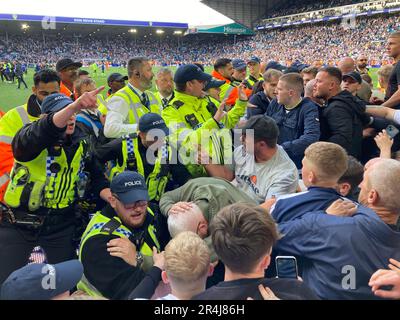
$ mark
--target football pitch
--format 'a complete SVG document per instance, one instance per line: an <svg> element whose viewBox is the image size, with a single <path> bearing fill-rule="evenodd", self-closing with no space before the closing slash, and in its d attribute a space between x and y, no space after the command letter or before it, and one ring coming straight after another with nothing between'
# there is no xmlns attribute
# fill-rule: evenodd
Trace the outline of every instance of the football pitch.
<svg viewBox="0 0 400 320"><path fill-rule="evenodd" d="M14 84L5 82L0 82L0 109L5 112L13 108L23 104L27 101L28 97L32 94L33 79L34 69L29 69L27 75L24 75L24 79L28 86L28 89L24 89L25 87L21 84L21 89L17 89L17 83L16 79ZM114 72L118 72L124 75L128 74L125 68L112 67L103 74L102 74L100 68L97 74L93 74L92 70L89 68L82 68L90 72L91 76L96 82L97 86L105 85L106 88L103 92L104 97L107 90L107 80L108 75ZM377 84L377 69L371 69L371 73L374 84L375 88ZM206 67L206 72L211 73L213 67ZM154 67L154 74L158 71L159 67ZM172 70L175 71L176 67L171 67ZM153 80L153 82L153 92L155 89Z"/></svg>

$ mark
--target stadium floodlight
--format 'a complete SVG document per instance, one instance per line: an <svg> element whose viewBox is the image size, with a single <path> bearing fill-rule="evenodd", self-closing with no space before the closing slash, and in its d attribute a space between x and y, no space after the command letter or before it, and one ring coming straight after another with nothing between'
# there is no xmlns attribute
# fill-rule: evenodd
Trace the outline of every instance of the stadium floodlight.
<svg viewBox="0 0 400 320"><path fill-rule="evenodd" d="M182 33L182 31L181 30L178 30L174 31L174 34L177 35L181 35Z"/></svg>
<svg viewBox="0 0 400 320"><path fill-rule="evenodd" d="M157 34L163 34L164 32L164 30L158 29L156 31Z"/></svg>
<svg viewBox="0 0 400 320"><path fill-rule="evenodd" d="M24 31L25 30L29 29L30 26L27 24L25 23L21 25L21 27Z"/></svg>
<svg viewBox="0 0 400 320"><path fill-rule="evenodd" d="M137 33L137 29L132 29L134 28L128 30L130 31L128 32L133 33Z"/></svg>

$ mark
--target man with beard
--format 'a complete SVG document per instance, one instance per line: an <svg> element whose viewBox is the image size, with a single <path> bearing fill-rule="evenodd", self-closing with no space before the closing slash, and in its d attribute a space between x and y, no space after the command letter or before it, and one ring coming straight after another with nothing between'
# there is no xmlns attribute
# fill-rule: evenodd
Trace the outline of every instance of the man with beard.
<svg viewBox="0 0 400 320"><path fill-rule="evenodd" d="M61 93L74 100L74 83L79 77L79 68L83 66L81 62L75 62L71 59L65 58L58 61L56 65L56 70L59 75L61 80L60 89L60 93Z"/></svg>
<svg viewBox="0 0 400 320"><path fill-rule="evenodd" d="M157 90L155 94L156 97L164 109L174 97L174 91L173 72L168 68L161 68L158 72L156 76L155 82Z"/></svg>
<svg viewBox="0 0 400 320"><path fill-rule="evenodd" d="M320 119L321 125L321 135L320 140L336 143L340 145L351 155L359 159L361 158L362 133L364 125L368 124L369 118L365 113L365 105L361 102L349 92L341 89L342 75L341 71L337 68L333 67L326 67L319 71L316 78L316 97L325 100L325 104L321 109Z"/></svg>
<svg viewBox="0 0 400 320"><path fill-rule="evenodd" d="M356 61L356 71L361 75L365 74L369 75L369 70L367 67L368 63L368 59L364 54L360 54L362 55L359 55Z"/></svg>
<svg viewBox="0 0 400 320"><path fill-rule="evenodd" d="M12 109L5 114L0 120L0 202L2 200L9 181L9 175L12 168L14 158L12 152L11 143L14 136L24 125L32 122L38 120L41 113L40 106L45 97L49 95L60 91L60 79L55 71L48 69L44 69L34 75L34 85L32 88L32 94L29 98L27 103L21 106Z"/></svg>
<svg viewBox="0 0 400 320"><path fill-rule="evenodd" d="M106 201L111 196L108 181L104 178L103 168L94 156L85 139L81 139L81 134L75 130L75 114L81 110L91 107L96 104L97 95L104 87L84 94L74 102L63 94L55 93L45 98L41 106L42 114L40 119L24 126L16 135L11 143L14 157L14 165L10 175L10 181L4 196L4 201L7 207L0 225L0 282L4 281L10 273L26 264L30 253L34 247L39 245L45 250L49 263L57 263L75 258L76 253L73 239L76 228L76 218L75 205L79 197L78 192L82 183L81 178L86 172L91 182L91 191Z"/></svg>
<svg viewBox="0 0 400 320"><path fill-rule="evenodd" d="M107 103L108 111L104 129L104 133L107 138L118 138L136 132L139 120L144 114L151 112L161 114L162 109L160 104L154 95L149 91L152 87L152 82L154 75L152 70L152 66L148 58L142 57L136 57L128 60L128 84L112 96Z"/></svg>
<svg viewBox="0 0 400 320"><path fill-rule="evenodd" d="M80 247L79 258L84 267L84 276L78 285L79 289L93 296L104 296L110 299L125 299L145 276L144 270L159 279L159 269L163 269L163 254L156 253L163 248L167 241L162 241L163 229L159 225L159 214L149 207L149 196L143 176L136 172L126 171L113 178L110 188L112 193L109 204L102 210L96 213L90 222L82 238Z"/></svg>

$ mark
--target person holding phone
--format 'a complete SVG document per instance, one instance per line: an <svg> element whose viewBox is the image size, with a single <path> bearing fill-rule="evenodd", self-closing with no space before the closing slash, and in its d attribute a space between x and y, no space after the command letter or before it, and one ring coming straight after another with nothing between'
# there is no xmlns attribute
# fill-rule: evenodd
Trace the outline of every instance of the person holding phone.
<svg viewBox="0 0 400 320"><path fill-rule="evenodd" d="M259 286L268 287L270 292L273 292L276 297L283 300L314 300L319 298L302 282L296 279L282 278L265 278L264 273L270 264L272 247L280 237L274 221L265 209L254 205L244 204L234 204L224 208L215 216L210 225L212 241L215 250L219 258L225 265L225 276L223 281L194 297L194 300L244 300L250 298L260 300L265 296L260 294Z"/></svg>
<svg viewBox="0 0 400 320"><path fill-rule="evenodd" d="M370 277L375 270L384 268L389 258L400 259L400 227L398 223L400 216L400 200L397 196L400 192L400 162L390 159L378 159L366 165L363 182L360 184L359 205L355 206L353 211L347 212L346 206L341 207L337 204L351 204L340 199L335 201L328 209L306 212L299 218L279 224L279 230L284 236L277 243L275 249L283 254L301 257L303 262L303 270L302 277L305 283L322 299L373 299L378 297L373 294L369 285ZM350 212L350 217L346 216Z"/></svg>

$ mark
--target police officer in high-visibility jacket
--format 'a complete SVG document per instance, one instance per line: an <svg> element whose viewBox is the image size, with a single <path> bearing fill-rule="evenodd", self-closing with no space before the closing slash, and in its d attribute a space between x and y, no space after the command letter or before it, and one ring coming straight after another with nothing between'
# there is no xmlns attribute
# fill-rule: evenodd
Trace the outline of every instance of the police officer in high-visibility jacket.
<svg viewBox="0 0 400 320"><path fill-rule="evenodd" d="M221 152L229 141L222 142L221 138L230 139L230 130L225 130L234 128L238 122L240 118L244 115L247 103L247 97L244 91L244 86L239 86L239 98L236 103L235 107L225 114L224 109L224 103L217 105L204 97L204 89L207 82L212 80L211 76L201 71L200 67L190 64L179 67L175 74L174 79L176 87L175 97L171 102L169 106L163 110L162 116L171 131L170 142L177 147L181 161L186 164L189 171L194 177L203 176L207 175L203 166L198 164L196 152L199 148L220 164L223 163L225 155Z"/></svg>
<svg viewBox="0 0 400 320"><path fill-rule="evenodd" d="M155 92L155 95L164 109L174 97L174 90L173 73L171 69L165 67L160 69L157 73L155 81L157 92Z"/></svg>
<svg viewBox="0 0 400 320"><path fill-rule="evenodd" d="M75 258L76 248L73 242L76 226L76 218L75 205L80 196L85 190L85 181L91 179L92 191L100 195L103 200L107 200L111 196L108 180L104 177L103 168L90 151L85 140L81 140L81 135L75 127L75 113L96 103L96 95L101 88L84 94L75 102L64 95L56 93L46 97L41 106L43 115L39 120L26 125L17 133L12 142L14 165L10 175L10 182L5 193L4 200L8 207L0 224L0 284L13 271L25 265L33 248L40 245L44 250L50 263L57 263Z"/></svg>
<svg viewBox="0 0 400 320"><path fill-rule="evenodd" d="M150 62L147 58L141 57L137 57L129 60L128 65L128 84L114 95L107 103L108 110L104 130L105 136L109 138L118 138L137 131L137 125L140 117L149 112L161 114L162 108L153 93L149 91L152 87L152 80L154 76Z"/></svg>
<svg viewBox="0 0 400 320"><path fill-rule="evenodd" d="M246 79L250 86L253 87L256 82L263 80L263 77L261 71L261 60L257 57L253 56L247 61L247 65L249 69L249 75Z"/></svg>
<svg viewBox="0 0 400 320"><path fill-rule="evenodd" d="M162 255L156 253L163 249L169 237L165 222L162 215L148 206L149 197L144 179L139 173L130 171L125 171L114 178L110 186L112 194L109 205L94 215L82 237L79 254L79 258L84 267L84 276L78 285L79 289L93 296L103 296L110 299L125 299L145 276L144 270L152 274L161 272L156 267L163 269Z"/></svg>
<svg viewBox="0 0 400 320"><path fill-rule="evenodd" d="M164 121L160 115L155 113L147 113L141 117L139 121L138 132L122 138L116 139L104 145L98 147L96 153L99 159L103 163L110 161L115 162L115 165L110 171L109 179L111 180L117 175L127 170L139 172L145 178L149 193L149 197L150 201L158 202L161 196L165 191L172 190L186 183L191 177L184 165L178 163L176 150L170 146L168 139L169 131Z"/></svg>
<svg viewBox="0 0 400 320"><path fill-rule="evenodd" d="M55 71L48 69L43 69L35 74L33 79L34 85L32 88L32 94L28 99L27 103L10 110L0 118L0 201L3 201L4 194L9 181L9 175L11 171L14 160L11 145L12 140L17 132L26 124L38 120L41 113L41 104L45 97L49 95L60 91L60 79L58 75Z"/></svg>
<svg viewBox="0 0 400 320"><path fill-rule="evenodd" d="M113 73L108 76L107 81L108 87L109 85L109 89L107 92L107 97L105 100L103 96L98 96L98 97L100 101L98 101L98 109L101 113L102 115L106 115L108 111L107 108L108 102L112 97L116 93L120 90L125 87L125 81L129 80L128 79L128 76L123 76L122 74L118 73Z"/></svg>

